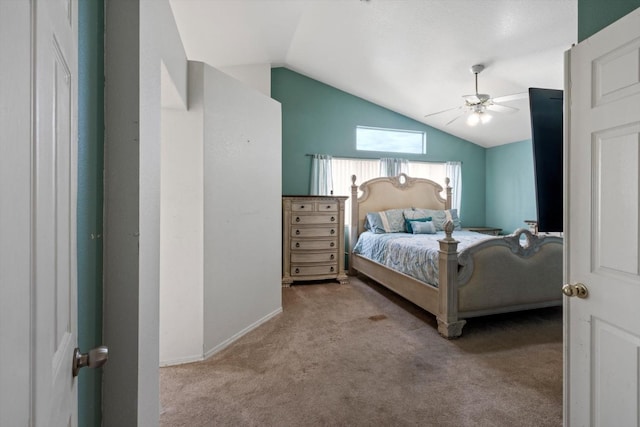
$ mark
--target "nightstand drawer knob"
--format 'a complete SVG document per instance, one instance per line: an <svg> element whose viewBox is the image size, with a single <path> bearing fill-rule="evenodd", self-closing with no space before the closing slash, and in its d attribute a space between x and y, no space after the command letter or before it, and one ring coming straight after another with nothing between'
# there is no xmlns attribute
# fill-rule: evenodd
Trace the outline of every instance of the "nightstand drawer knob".
<svg viewBox="0 0 640 427"><path fill-rule="evenodd" d="M334 272L334 267L330 267L330 271L333 272Z"/></svg>
<svg viewBox="0 0 640 427"><path fill-rule="evenodd" d="M299 268L296 268L295 271L296 274L300 272Z"/></svg>
<svg viewBox="0 0 640 427"><path fill-rule="evenodd" d="M330 255L330 260L334 260L335 259L335 255L333 254Z"/></svg>
<svg viewBox="0 0 640 427"><path fill-rule="evenodd" d="M333 234L331 235L335 234L335 230L333 229L331 229L330 234Z"/></svg>
<svg viewBox="0 0 640 427"><path fill-rule="evenodd" d="M331 218L332 223L333 222L335 221L335 217L333 215Z"/></svg>
<svg viewBox="0 0 640 427"><path fill-rule="evenodd" d="M295 248L299 248L300 247L300 243L298 241L295 246L297 247Z"/></svg>
<svg viewBox="0 0 640 427"><path fill-rule="evenodd" d="M300 222L300 217L296 217L296 221L295 219L296 222Z"/></svg>
<svg viewBox="0 0 640 427"><path fill-rule="evenodd" d="M334 247L335 245L334 241L333 243L332 241L330 244L330 247Z"/></svg>
<svg viewBox="0 0 640 427"><path fill-rule="evenodd" d="M296 230L295 234L298 235L300 234L300 230Z"/></svg>

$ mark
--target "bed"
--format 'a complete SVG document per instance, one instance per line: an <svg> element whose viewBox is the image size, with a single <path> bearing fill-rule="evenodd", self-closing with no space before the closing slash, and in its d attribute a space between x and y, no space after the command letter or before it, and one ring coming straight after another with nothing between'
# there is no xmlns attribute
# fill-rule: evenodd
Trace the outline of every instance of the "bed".
<svg viewBox="0 0 640 427"><path fill-rule="evenodd" d="M439 334L447 338L459 337L468 318L493 314L562 305L562 238L557 236L535 235L523 228L507 236L480 235L476 238L467 237L477 233L454 230L459 227L451 213L451 189L447 178L446 189L434 181L400 174L399 176L378 178L356 185L356 177L352 175L350 240L349 245L349 274L354 275L360 273L374 280L436 316ZM361 237L366 239L365 221L369 213L389 212L397 209L410 210L428 209L447 212L446 219L440 224L442 230L436 233L437 247L436 261L429 261L436 278L413 277L410 272L396 271L397 259L389 264L382 260L369 258L361 249L354 252ZM407 233L399 233L385 238L397 244L403 240L413 238ZM464 242L461 246L457 236ZM358 198L358 188L362 193Z"/></svg>

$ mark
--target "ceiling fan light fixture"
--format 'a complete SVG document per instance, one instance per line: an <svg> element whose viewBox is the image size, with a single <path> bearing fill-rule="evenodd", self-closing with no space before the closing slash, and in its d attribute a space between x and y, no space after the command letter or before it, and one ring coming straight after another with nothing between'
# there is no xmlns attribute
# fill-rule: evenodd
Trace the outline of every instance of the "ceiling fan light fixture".
<svg viewBox="0 0 640 427"><path fill-rule="evenodd" d="M492 116L486 112L480 115L480 120L482 124L486 124L490 122L492 118Z"/></svg>
<svg viewBox="0 0 640 427"><path fill-rule="evenodd" d="M472 126L472 127L477 125L481 120L480 115L481 117L480 113L474 112L473 113L469 115L466 121L467 125Z"/></svg>

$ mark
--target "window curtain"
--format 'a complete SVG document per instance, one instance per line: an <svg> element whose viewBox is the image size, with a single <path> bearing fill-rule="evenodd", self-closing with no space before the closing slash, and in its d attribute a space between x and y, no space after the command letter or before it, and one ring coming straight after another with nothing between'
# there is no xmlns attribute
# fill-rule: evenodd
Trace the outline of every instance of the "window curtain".
<svg viewBox="0 0 640 427"><path fill-rule="evenodd" d="M380 176L387 176L391 177L399 175L401 173L408 173L409 163L407 159L393 158L380 158Z"/></svg>
<svg viewBox="0 0 640 427"><path fill-rule="evenodd" d="M457 209L459 217L460 215L461 197L462 191L461 164L461 162L457 161L451 161L446 163L445 168L446 177L450 178L450 185L452 188L452 209Z"/></svg>
<svg viewBox="0 0 640 427"><path fill-rule="evenodd" d="M314 154L312 157L312 161L310 185L310 195L333 195L333 190L332 161L332 156L326 155Z"/></svg>

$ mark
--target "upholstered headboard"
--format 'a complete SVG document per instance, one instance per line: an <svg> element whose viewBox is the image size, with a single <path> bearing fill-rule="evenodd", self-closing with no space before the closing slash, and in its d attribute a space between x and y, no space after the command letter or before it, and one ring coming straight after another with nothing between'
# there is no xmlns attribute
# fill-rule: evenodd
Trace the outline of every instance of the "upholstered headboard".
<svg viewBox="0 0 640 427"><path fill-rule="evenodd" d="M446 198L442 198L443 187L435 182L428 179L410 177L402 173L395 177L380 177L365 182L356 186L356 175L352 175L351 208L351 221L350 244L354 246L358 235L364 231L364 220L368 212L377 212L392 209L413 207L438 210L451 209L451 189L448 178L446 178ZM358 189L362 190L362 195L358 198Z"/></svg>

